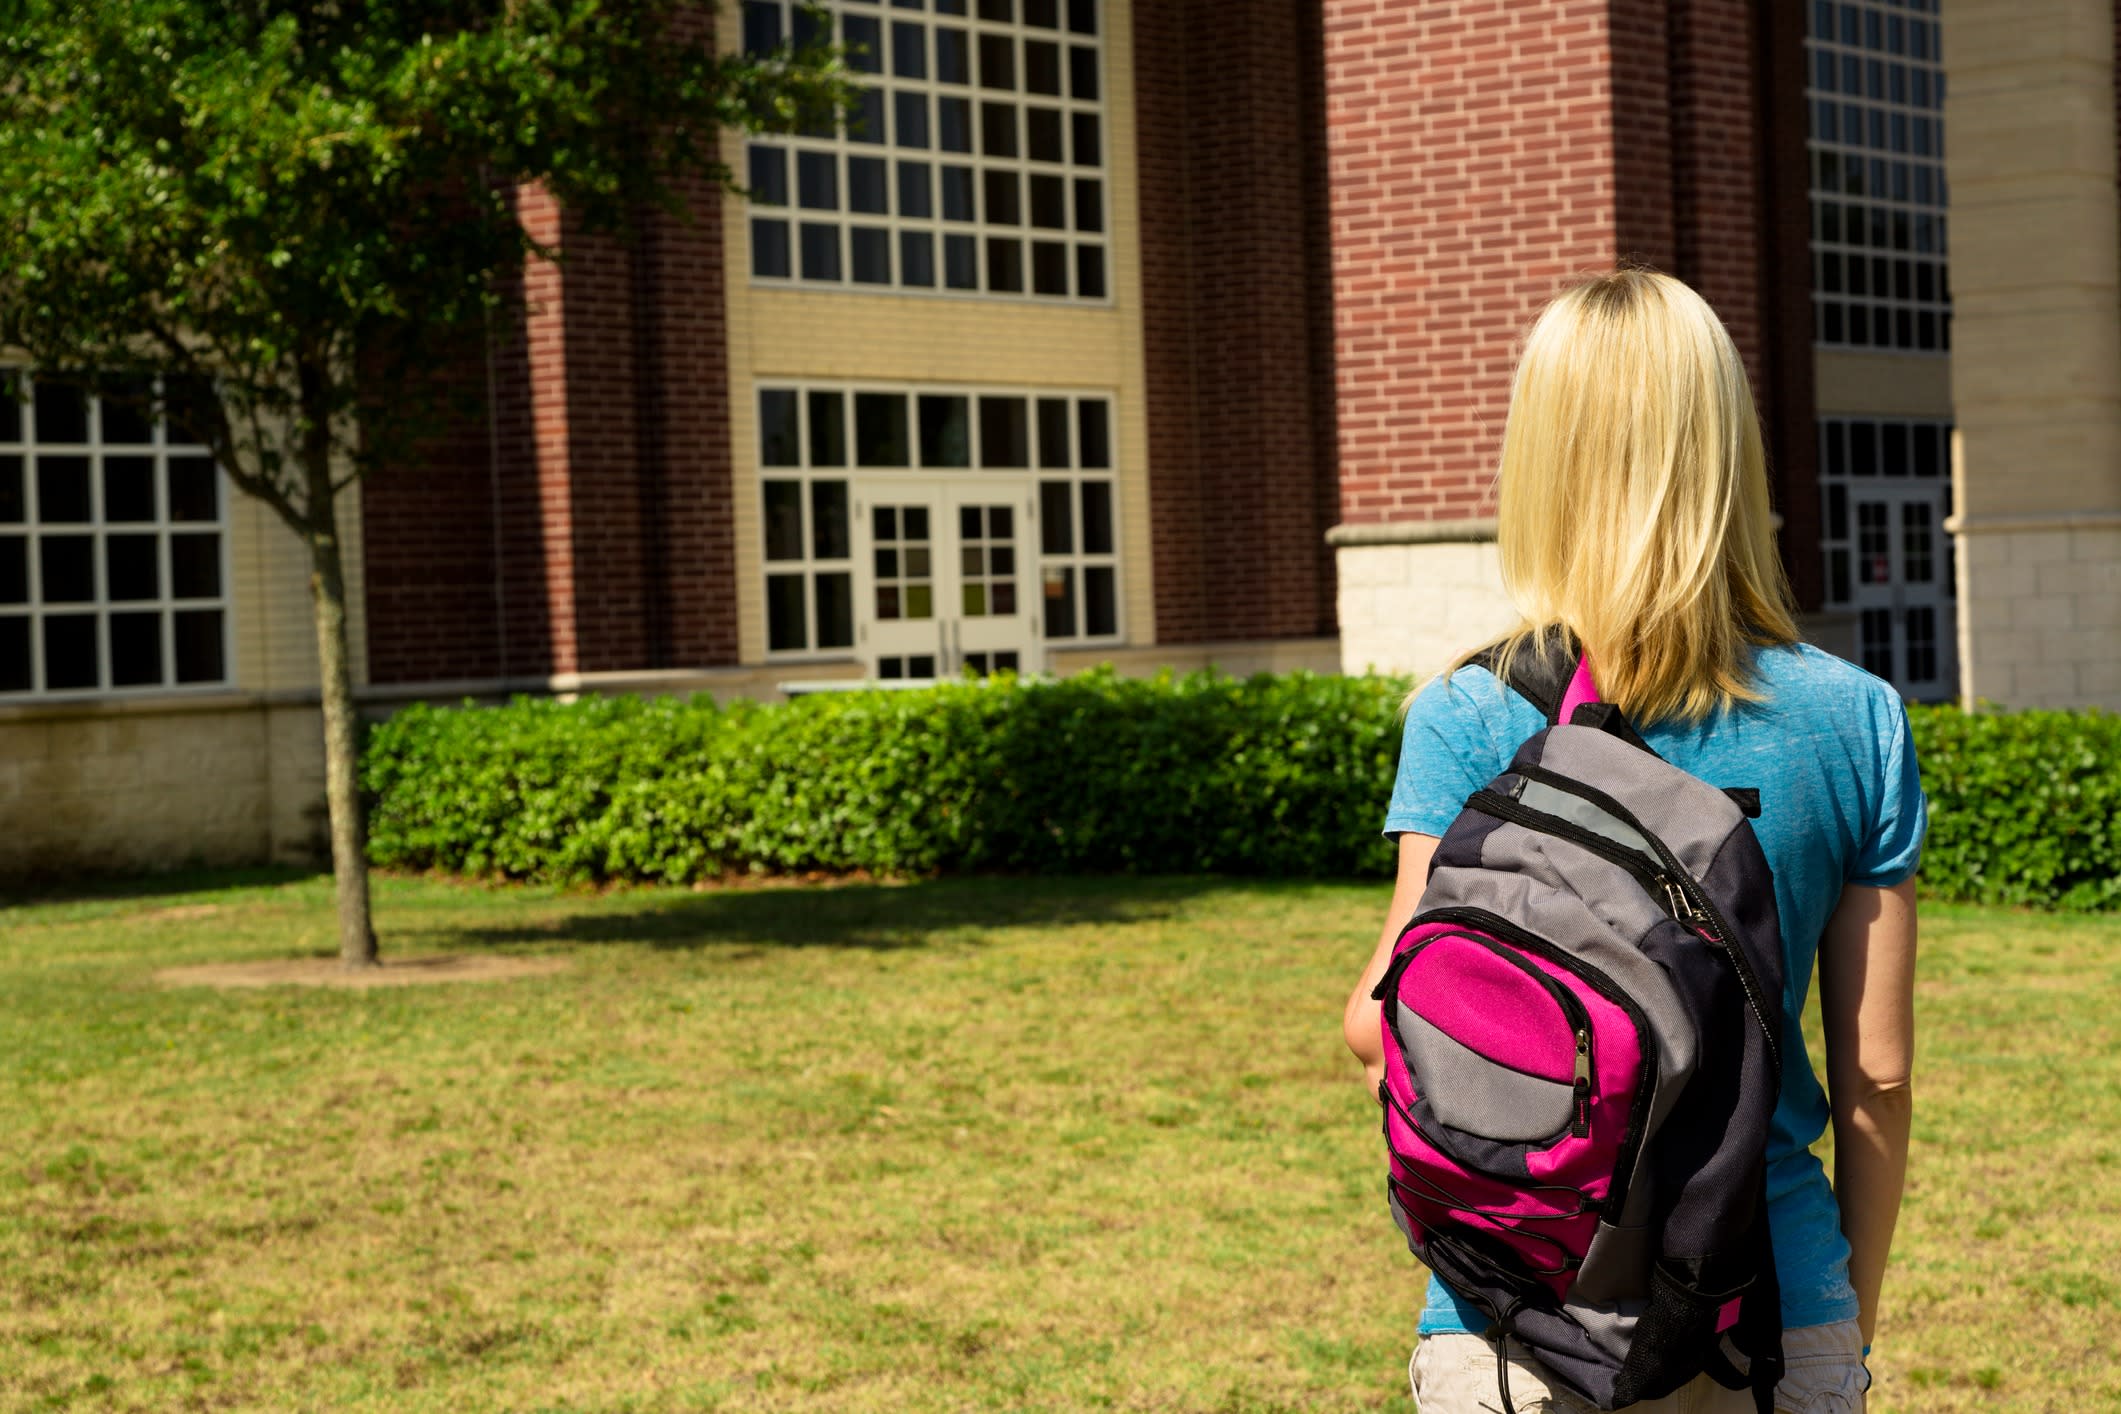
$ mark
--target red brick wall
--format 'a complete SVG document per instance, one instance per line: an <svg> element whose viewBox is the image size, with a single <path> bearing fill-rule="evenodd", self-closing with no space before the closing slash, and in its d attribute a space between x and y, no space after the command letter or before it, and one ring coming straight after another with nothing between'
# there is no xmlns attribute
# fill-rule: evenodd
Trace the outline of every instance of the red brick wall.
<svg viewBox="0 0 2121 1414"><path fill-rule="evenodd" d="M1320 91L1303 57L1316 49L1316 6L1295 0L1145 0L1134 7L1143 274L1142 310L1149 418L1151 525L1158 638L1170 642L1330 634L1333 622L1333 566L1322 536L1331 523L1333 464L1320 456L1332 411L1318 360L1329 355L1321 225L1308 201L1322 190Z"/></svg>

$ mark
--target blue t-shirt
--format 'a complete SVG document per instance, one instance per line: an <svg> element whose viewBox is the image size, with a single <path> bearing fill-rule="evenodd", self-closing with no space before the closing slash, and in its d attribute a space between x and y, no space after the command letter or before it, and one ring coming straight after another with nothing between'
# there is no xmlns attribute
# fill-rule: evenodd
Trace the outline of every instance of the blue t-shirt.
<svg viewBox="0 0 2121 1414"><path fill-rule="evenodd" d="M1831 1121L1828 1100L1806 1054L1800 1021L1821 934L1847 883L1884 887L1907 880L1917 867L1928 817L1904 705L1888 683L1809 645L1756 651L1754 685L1766 699L1717 713L1698 726L1675 721L1648 726L1640 734L1666 760L1720 788L1758 788L1762 812L1753 825L1774 875L1784 955L1784 1082L1767 1141L1769 1215L1786 1329L1854 1319L1859 1307L1847 1274L1849 1251L1823 1165L1809 1150ZM1470 667L1426 684L1409 709L1385 832L1442 835L1469 795L1502 771L1523 741L1545 725L1541 712L1482 668ZM1419 1329L1425 1333L1485 1330L1488 1319L1433 1277Z"/></svg>

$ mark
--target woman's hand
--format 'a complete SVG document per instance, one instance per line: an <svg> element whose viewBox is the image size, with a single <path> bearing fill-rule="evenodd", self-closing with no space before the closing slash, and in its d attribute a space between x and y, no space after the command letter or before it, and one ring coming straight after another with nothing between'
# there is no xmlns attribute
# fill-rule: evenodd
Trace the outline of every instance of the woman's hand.
<svg viewBox="0 0 2121 1414"><path fill-rule="evenodd" d="M1391 963L1394 945L1414 913L1425 888L1430 861L1439 841L1436 836L1407 833L1399 835L1399 866L1394 890L1380 938L1344 1009L1344 1037L1351 1050L1363 1064L1365 1089L1374 1097L1383 1078L1383 1045L1380 1022L1381 1004L1370 996Z"/></svg>

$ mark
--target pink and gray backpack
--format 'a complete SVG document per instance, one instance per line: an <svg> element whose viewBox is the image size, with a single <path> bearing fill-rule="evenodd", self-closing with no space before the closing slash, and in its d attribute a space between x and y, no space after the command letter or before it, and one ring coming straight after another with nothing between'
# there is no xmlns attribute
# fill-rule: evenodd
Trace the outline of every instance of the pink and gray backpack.
<svg viewBox="0 0 2121 1414"><path fill-rule="evenodd" d="M1770 867L1748 820L1759 813L1755 791L1718 789L1658 757L1611 704L1599 702L1588 663L1563 642L1513 669L1509 685L1542 709L1550 724L1521 745L1507 769L1469 799L1437 846L1424 895L1379 986L1385 1056L1383 1100L1391 1211L1415 1255L1491 1319L1490 1340L1513 1336L1559 1378L1607 1411L1668 1394L1704 1371L1769 1410L1782 1367L1779 1299L1765 1210L1765 1143L1780 1084L1782 952ZM1502 1361L1502 1408L1514 1414Z"/></svg>

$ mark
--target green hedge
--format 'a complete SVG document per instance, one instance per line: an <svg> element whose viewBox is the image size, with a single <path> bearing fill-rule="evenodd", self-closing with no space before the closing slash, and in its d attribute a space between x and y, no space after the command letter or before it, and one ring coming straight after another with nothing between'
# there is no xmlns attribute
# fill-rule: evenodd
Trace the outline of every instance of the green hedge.
<svg viewBox="0 0 2121 1414"><path fill-rule="evenodd" d="M410 708L371 730L364 762L372 857L379 865L560 881L635 879L683 882L743 871L923 873L956 869L1373 876L1389 873L1393 853L1377 832L1392 773L1403 680L1295 675L1238 680L1208 674L1141 680L1096 673L1059 682L962 683L909 691L819 695L780 705L602 698L567 704L531 698L492 708ZM1933 818L1922 878L1931 897L2087 910L2121 908L2121 717L2095 713L1966 714L1944 707L1911 713Z"/></svg>
<svg viewBox="0 0 2121 1414"><path fill-rule="evenodd" d="M1378 832L1397 747L1396 711L1406 685L1398 680L1297 675L1240 680L1205 674L1142 680L1095 673L1062 681L945 684L932 689L816 695L777 705L613 698L566 704L523 698L498 708L409 708L371 730L364 761L372 859L379 865L570 881L616 878L688 881L736 871L868 870L893 874L968 869L1351 876L1388 871L1392 852Z"/></svg>

